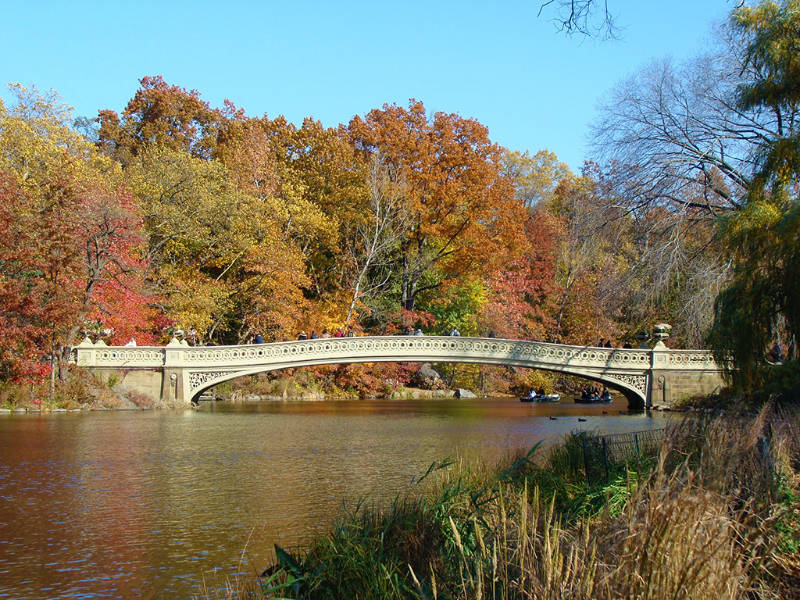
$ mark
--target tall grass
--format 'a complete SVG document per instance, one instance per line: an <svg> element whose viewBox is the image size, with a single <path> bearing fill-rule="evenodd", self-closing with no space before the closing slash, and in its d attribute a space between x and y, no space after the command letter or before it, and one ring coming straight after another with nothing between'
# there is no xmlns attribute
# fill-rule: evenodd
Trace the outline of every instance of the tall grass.
<svg viewBox="0 0 800 600"><path fill-rule="evenodd" d="M599 446L584 434L575 434L545 453L540 447L514 458L495 471L462 465L435 465L424 480L436 479L427 493L397 501L380 513L358 505L333 530L298 557L278 550L278 562L260 585L259 597L253 589L238 597L330 599L426 598L501 599L633 599L770 599L800 597L800 419L797 414L765 409L755 418L723 417L687 420L669 427L659 448L627 460L620 458L604 464L599 478L590 450Z"/></svg>

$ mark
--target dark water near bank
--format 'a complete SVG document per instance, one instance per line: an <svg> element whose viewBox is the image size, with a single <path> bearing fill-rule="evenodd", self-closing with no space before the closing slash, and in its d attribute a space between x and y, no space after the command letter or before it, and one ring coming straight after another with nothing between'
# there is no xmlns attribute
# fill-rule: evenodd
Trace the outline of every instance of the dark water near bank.
<svg viewBox="0 0 800 600"><path fill-rule="evenodd" d="M380 504L398 492L409 490L412 476L422 474L432 461L450 457L480 457L492 463L511 451L578 429L617 432L663 427L664 419L656 415L619 415L627 409L624 400L607 407L523 404L513 399L382 401L252 404L182 412L108 412L48 415L0 415L0 598L29 599L58 598L190 598L202 581L219 583L235 572L254 573L269 563L273 543L292 548L327 530L342 508L342 502L365 497Z"/></svg>

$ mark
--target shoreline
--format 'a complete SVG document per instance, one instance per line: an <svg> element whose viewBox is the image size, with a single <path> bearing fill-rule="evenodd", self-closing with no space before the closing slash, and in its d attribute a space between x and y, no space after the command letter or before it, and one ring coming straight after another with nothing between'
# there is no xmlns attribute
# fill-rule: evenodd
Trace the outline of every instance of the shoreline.
<svg viewBox="0 0 800 600"><path fill-rule="evenodd" d="M418 396L356 398L348 396L337 396L319 399L313 399L298 397L280 398L262 397L234 402L227 400L206 401L188 406L114 407L46 408L0 408L0 416L27 415L45 415L102 412L190 411L206 411L205 406L213 406L218 403L223 403L229 405L241 405L265 403L281 403L296 402L309 403L332 402L358 402L366 400L382 400L390 402L399 402L413 400L459 400L453 394L424 397ZM634 412L666 412L690 414L695 413L713 414L715 409L691 406L675 407L668 407L656 406L650 409L644 409ZM469 400L493 398L506 399L514 396L499 394L490 396L477 396ZM573 403L565 403L564 406L573 406ZM557 404L548 404L548 406L557 406Z"/></svg>
<svg viewBox="0 0 800 600"><path fill-rule="evenodd" d="M105 396L106 400L120 405L109 406L100 399L94 397L91 402L84 402L77 406L38 406L0 407L0 415L19 414L71 413L101 411L190 410L198 410L204 405L220 402L237 405L262 402L296 402L357 401L382 399L392 401L403 400L432 400L491 397L514 397L510 394L498 393L481 396L464 389L471 395L459 396L459 389L447 390L428 390L420 388L402 387L387 395L361 397L357 395L344 393L306 392L290 396L286 396L274 394L234 393L227 396L218 396L195 403L176 405L165 403L153 403L149 405L138 405L124 395L124 391L106 390L110 395Z"/></svg>

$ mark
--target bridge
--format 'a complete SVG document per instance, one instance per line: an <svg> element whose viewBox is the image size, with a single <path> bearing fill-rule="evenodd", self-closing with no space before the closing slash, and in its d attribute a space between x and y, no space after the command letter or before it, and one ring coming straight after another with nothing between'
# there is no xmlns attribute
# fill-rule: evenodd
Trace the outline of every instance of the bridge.
<svg viewBox="0 0 800 600"><path fill-rule="evenodd" d="M672 350L659 341L654 349L622 349L556 344L535 341L489 338L423 336L381 336L332 338L233 346L191 346L174 338L165 346L117 347L86 339L72 350L72 360L107 382L114 380L121 389L143 394L155 403L168 406L184 406L197 399L203 391L225 381L244 376L295 367L352 363L397 362L466 363L524 367L570 374L601 383L624 394L632 407L668 406L681 398L715 391L722 386L722 370L715 362L710 352L702 350Z"/></svg>

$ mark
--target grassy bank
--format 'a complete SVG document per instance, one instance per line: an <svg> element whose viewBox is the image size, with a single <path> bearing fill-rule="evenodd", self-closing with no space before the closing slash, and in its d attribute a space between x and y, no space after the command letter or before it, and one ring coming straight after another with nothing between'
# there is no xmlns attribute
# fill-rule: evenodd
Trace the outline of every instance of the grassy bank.
<svg viewBox="0 0 800 600"><path fill-rule="evenodd" d="M396 500L387 510L375 511L360 506L342 518L332 531L295 556L276 547L277 562L261 580L236 582L226 591L208 597L245 598L371 599L384 598L600 598L800 598L800 418L797 413L765 408L757 415L686 420L669 426L658 445L636 444L625 451L611 451L610 441L577 433L547 452L538 447L494 470L448 464L432 465L414 496Z"/></svg>
<svg viewBox="0 0 800 600"><path fill-rule="evenodd" d="M58 409L74 410L81 409L120 409L149 408L153 407L153 402L141 394L126 390L114 390L114 386L105 383L84 369L71 366L69 375L64 381L56 377L52 382L48 380L34 383L16 383L0 382L0 409L36 411L46 411Z"/></svg>

